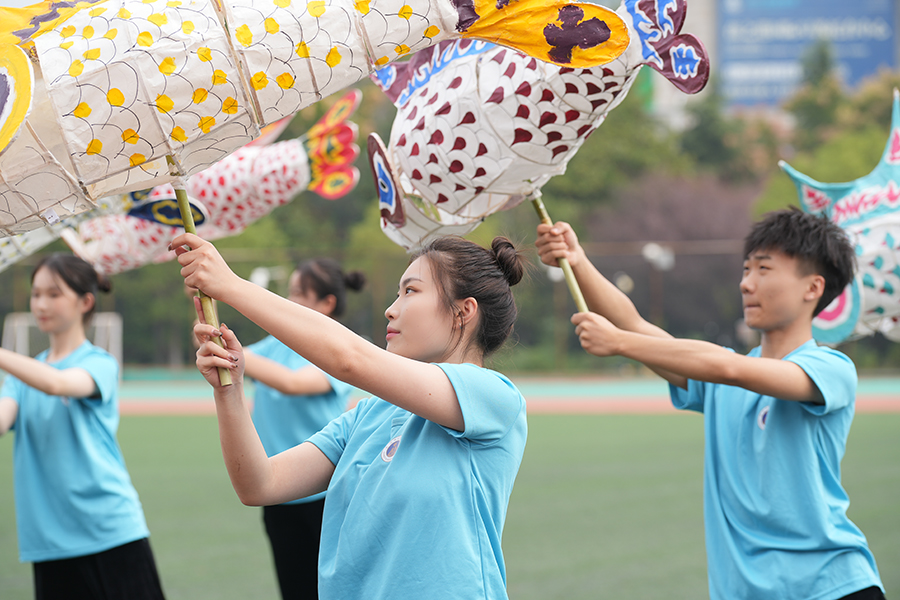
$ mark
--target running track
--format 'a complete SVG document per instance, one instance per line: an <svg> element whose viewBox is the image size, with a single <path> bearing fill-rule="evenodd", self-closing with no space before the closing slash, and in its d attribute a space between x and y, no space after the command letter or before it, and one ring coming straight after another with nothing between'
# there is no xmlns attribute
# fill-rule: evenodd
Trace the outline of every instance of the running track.
<svg viewBox="0 0 900 600"><path fill-rule="evenodd" d="M678 413L669 403L667 383L655 378L626 379L574 376L570 377L511 377L525 397L530 414L607 414ZM122 415L207 415L215 412L211 389L195 372L177 372L174 377L168 372L160 370L132 374L126 373L120 391L120 406ZM857 413L900 413L900 378L879 377L860 379L856 407ZM350 402L354 403L365 395L357 390ZM247 386L247 395L252 398L252 384Z"/></svg>

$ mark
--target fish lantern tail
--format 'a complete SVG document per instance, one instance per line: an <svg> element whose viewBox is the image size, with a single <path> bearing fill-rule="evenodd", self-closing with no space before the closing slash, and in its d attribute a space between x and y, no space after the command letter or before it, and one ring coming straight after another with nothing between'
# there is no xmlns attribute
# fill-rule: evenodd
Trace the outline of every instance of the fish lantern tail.
<svg viewBox="0 0 900 600"><path fill-rule="evenodd" d="M454 0L460 19L457 29L462 37L479 39L514 48L533 57L565 67L587 68L611 62L624 52L630 42L625 22L612 10L594 4L540 0Z"/></svg>
<svg viewBox="0 0 900 600"><path fill-rule="evenodd" d="M360 150L356 143L358 136L358 129L355 123L348 120L359 105L363 94L355 88L338 100L308 132L304 144L309 161L310 173L310 183L306 188L329 200L334 200L345 195L355 188L359 180L360 174L353 164L360 154Z"/></svg>
<svg viewBox="0 0 900 600"><path fill-rule="evenodd" d="M709 78L710 64L708 53L700 40L692 34L680 33L685 19L687 0L625 0L620 11L631 20L631 27L639 39L643 62L660 73L681 91L690 94L695 94L704 88Z"/></svg>

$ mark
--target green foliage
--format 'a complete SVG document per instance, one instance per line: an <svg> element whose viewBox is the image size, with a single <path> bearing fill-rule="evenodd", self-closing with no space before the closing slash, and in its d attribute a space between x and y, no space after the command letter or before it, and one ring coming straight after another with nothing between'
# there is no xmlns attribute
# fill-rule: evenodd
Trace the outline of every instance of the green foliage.
<svg viewBox="0 0 900 600"><path fill-rule="evenodd" d="M835 72L835 65L830 44L825 40L820 40L808 48L802 59L803 75L803 82L800 88L785 104L785 109L793 114L797 122L794 143L800 150L810 150L828 138L837 120L839 111L846 101L844 90Z"/></svg>
<svg viewBox="0 0 900 600"><path fill-rule="evenodd" d="M737 158L740 151L728 143L728 138L737 132L738 121L726 118L724 113L725 99L718 86L712 81L710 90L705 93L703 97L690 105L687 110L694 124L681 135L680 142L681 149L695 159L705 169L716 171L728 171Z"/></svg>
<svg viewBox="0 0 900 600"><path fill-rule="evenodd" d="M828 40L820 39L808 47L801 58L801 64L803 72L803 83L813 86L821 85L834 71L836 66L831 45Z"/></svg>
<svg viewBox="0 0 900 600"><path fill-rule="evenodd" d="M883 68L878 74L863 81L856 92L851 95L839 115L838 121L841 128L847 130L857 129L870 126L877 127L886 132L891 123L894 91L900 88L900 73Z"/></svg>
<svg viewBox="0 0 900 600"><path fill-rule="evenodd" d="M785 103L785 108L793 114L797 122L794 145L802 151L809 151L825 140L833 133L833 128L837 120L838 113L845 101L844 91L836 76L827 76L818 84L805 83L792 98Z"/></svg>
<svg viewBox="0 0 900 600"><path fill-rule="evenodd" d="M716 174L723 182L744 183L756 180L771 167L778 145L777 136L770 125L762 119L736 118L726 115L725 100L715 80L711 80L706 93L688 106L687 110L693 124L682 133L679 139L680 150L695 161L699 170Z"/></svg>

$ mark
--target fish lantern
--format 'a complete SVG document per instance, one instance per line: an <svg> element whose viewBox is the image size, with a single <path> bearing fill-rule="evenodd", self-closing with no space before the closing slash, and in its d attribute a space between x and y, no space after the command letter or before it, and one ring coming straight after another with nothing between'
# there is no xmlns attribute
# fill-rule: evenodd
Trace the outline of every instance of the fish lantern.
<svg viewBox="0 0 900 600"><path fill-rule="evenodd" d="M535 199L548 179L564 173L567 165L589 135L599 127L611 110L623 100L643 65L650 65L686 94L703 89L709 77L709 61L702 43L692 34L680 33L686 13L686 0L625 0L616 12L628 31L628 44L623 53L604 66L578 68L545 62L508 48L473 40L449 41L416 54L409 62L386 66L372 77L398 107L388 146L374 133L368 143L370 165L378 186L382 230L392 241L408 249L418 247L436 235L470 232L490 214L515 207L526 199Z"/></svg>
<svg viewBox="0 0 900 600"><path fill-rule="evenodd" d="M187 180L185 185L198 236L213 240L239 234L252 222L296 198L300 192L308 190L330 200L340 198L355 187L360 176L353 164L359 154L356 125L349 120L362 98L361 92L353 89L336 102L315 125L300 138L275 142L291 118L286 118L264 128L262 136ZM63 220L60 224L31 231L0 241L0 270L60 237L80 256L107 276L175 257L166 247L183 225L173 186L166 184L148 190L104 198L99 208Z"/></svg>
<svg viewBox="0 0 900 600"><path fill-rule="evenodd" d="M854 181L843 183L821 183L797 171L783 161L778 164L791 177L798 191L801 206L806 212L826 216L845 230L856 250L857 270L854 278L841 294L813 320L813 337L822 343L835 345L845 341L880 333L892 341L900 341L900 92L894 90L891 132L880 161L871 173Z"/></svg>

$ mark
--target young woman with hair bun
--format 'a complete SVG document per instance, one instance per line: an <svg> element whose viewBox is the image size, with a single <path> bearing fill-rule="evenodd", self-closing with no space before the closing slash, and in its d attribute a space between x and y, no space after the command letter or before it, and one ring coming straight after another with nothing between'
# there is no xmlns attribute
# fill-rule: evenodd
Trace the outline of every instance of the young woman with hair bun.
<svg viewBox="0 0 900 600"><path fill-rule="evenodd" d="M396 301L387 309L386 351L372 344L325 316L282 298L235 276L211 244L187 233L173 240L186 282L238 310L331 376L373 393L302 444L268 458L246 410L242 382L246 357L231 329L199 323L194 332L204 342L198 352L197 366L214 388L224 460L234 487L244 504L263 505L279 503L326 490L319 563L319 596L324 599L465 598L503 599L507 597L501 537L509 499L524 450L527 430L524 397L504 375L482 367L486 356L499 348L511 333L517 312L510 288L523 277L523 261L508 239L496 237L490 250L456 237L440 238L417 253L402 276ZM221 387L216 368L230 368L235 384ZM208 341L221 335L225 348Z"/></svg>
<svg viewBox="0 0 900 600"><path fill-rule="evenodd" d="M352 386L329 375L292 350L274 336L270 336L245 348L245 375L256 381L253 409L253 421L267 455L271 457L303 442L347 409ZM283 600L315 600L317 596L318 551L325 494L321 493L285 503L263 507L263 520L272 551L279 587ZM315 258L300 263L292 273L288 283L288 300L335 319L345 313L347 290L358 291L365 286L365 275L358 271L345 273L337 261L329 258Z"/></svg>
<svg viewBox="0 0 900 600"><path fill-rule="evenodd" d="M0 435L11 429L15 432L13 451L16 510L20 560L33 563L35 594L36 599L158 600L164 597L148 538L149 534L139 499L128 474L116 436L119 421L118 398L118 363L109 353L90 344L85 334L100 291L109 291L109 284L86 262L72 255L54 254L40 261L33 272L30 306L39 329L49 335L50 348L32 359L0 348L0 369L8 373L0 390Z"/></svg>

